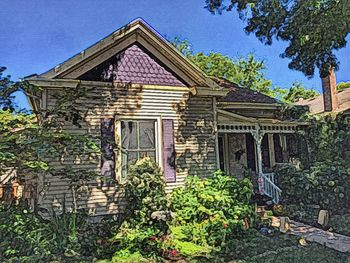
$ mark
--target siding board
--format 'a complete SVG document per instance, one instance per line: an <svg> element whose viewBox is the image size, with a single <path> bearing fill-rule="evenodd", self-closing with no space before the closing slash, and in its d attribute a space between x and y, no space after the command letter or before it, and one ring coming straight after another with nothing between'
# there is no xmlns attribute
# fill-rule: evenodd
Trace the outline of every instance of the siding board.
<svg viewBox="0 0 350 263"><path fill-rule="evenodd" d="M152 116L156 118L172 119L174 124L174 137L176 157L176 182L167 182L166 191L169 193L177 187L183 186L187 175L206 177L216 170L215 133L214 129L213 106L212 97L192 97L189 92L184 90L178 91L169 90L165 91L157 89L153 90L149 89L135 88L126 89L122 87L105 87L102 82L101 86L90 87L86 86L87 94L85 98L77 101L77 107L85 111L85 121L80 129L72 125L66 124L64 130L76 134L86 134L94 137L99 143L100 139L101 118L113 118L116 113L120 118L134 117L142 118ZM97 215L119 213L125 205L123 201L123 190L121 186L99 187L97 181L87 182L86 188L88 189L86 193L78 193L77 206L86 208L90 214ZM44 192L39 202L42 207L49 208L63 206L62 202L65 200L67 208L71 208L73 199L67 180L47 175L39 187ZM67 165L73 165L73 169L88 169L100 171L101 158L98 154L90 156L80 156L80 158L66 157L63 162L57 159L52 159L51 164L57 168L63 168ZM55 97L62 91L56 88L47 90L47 107L52 107L55 102Z"/></svg>

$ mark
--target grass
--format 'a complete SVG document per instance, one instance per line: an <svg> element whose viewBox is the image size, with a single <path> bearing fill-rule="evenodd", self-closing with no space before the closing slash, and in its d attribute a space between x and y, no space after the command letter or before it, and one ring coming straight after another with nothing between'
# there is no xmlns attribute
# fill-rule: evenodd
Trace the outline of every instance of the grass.
<svg viewBox="0 0 350 263"><path fill-rule="evenodd" d="M330 225L333 229L334 232L345 235L350 236L350 213L347 214L337 215L330 216Z"/></svg>
<svg viewBox="0 0 350 263"><path fill-rule="evenodd" d="M270 236L264 236L253 230L249 235L240 240L232 240L221 249L207 258L197 258L194 262L213 262L258 263L293 263L297 262L304 263L329 263L345 263L350 262L350 254L345 254L313 243L309 243L305 246L299 245L297 237L278 233L271 234Z"/></svg>

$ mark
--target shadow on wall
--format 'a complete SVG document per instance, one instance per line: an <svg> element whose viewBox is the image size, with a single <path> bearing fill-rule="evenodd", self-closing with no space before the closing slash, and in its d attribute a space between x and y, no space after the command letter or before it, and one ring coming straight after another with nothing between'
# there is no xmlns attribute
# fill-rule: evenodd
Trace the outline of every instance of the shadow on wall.
<svg viewBox="0 0 350 263"><path fill-rule="evenodd" d="M214 117L212 98L190 96L189 98L185 98L181 103L174 104L173 107L179 115L178 128L175 135L176 145L176 161L177 173L184 173L190 175L196 175L202 177L210 176L216 169L215 140Z"/></svg>
<svg viewBox="0 0 350 263"><path fill-rule="evenodd" d="M67 212L71 211L75 208L80 208L87 207L87 212L91 215L107 213L115 213L123 208L123 190L115 181L105 184L103 178L98 177L93 180L77 180L74 178L65 178L65 175L57 176L47 174L39 181L38 190L39 203L44 207L48 209L53 209L57 212ZM99 145L101 136L101 119L108 118L113 118L119 114L133 115L139 111L141 107L143 98L143 87L141 86L131 88L131 84L110 83L106 83L101 87L94 87L82 86L81 88L86 90L85 96L77 100L75 106L81 113L84 118L80 124L80 128L61 120L64 130L77 134L91 136ZM83 154L69 155L64 155L51 160L51 165L57 168L67 169L71 167L77 173L84 171L93 171L97 174L100 174L101 158L101 153L92 152L84 152Z"/></svg>

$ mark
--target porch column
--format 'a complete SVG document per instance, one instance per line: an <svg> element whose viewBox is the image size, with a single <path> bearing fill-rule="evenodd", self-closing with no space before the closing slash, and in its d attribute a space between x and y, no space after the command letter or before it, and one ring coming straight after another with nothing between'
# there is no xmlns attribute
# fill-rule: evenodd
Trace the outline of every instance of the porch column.
<svg viewBox="0 0 350 263"><path fill-rule="evenodd" d="M262 160L261 143L264 136L264 133L260 132L260 128L257 126L256 130L253 134L254 139L255 143L256 151L258 166L258 173L259 175L262 174L263 170Z"/></svg>

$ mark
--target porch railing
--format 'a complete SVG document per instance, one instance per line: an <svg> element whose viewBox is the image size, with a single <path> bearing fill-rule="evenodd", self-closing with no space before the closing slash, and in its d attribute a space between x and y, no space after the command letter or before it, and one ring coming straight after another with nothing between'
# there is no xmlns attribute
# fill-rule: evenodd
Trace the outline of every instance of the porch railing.
<svg viewBox="0 0 350 263"><path fill-rule="evenodd" d="M275 174L273 173L261 173L259 176L259 189L260 193L270 197L275 204L279 203L282 191L275 183Z"/></svg>

